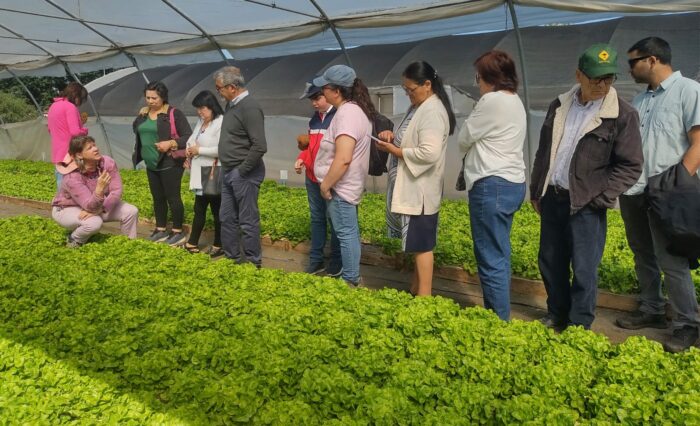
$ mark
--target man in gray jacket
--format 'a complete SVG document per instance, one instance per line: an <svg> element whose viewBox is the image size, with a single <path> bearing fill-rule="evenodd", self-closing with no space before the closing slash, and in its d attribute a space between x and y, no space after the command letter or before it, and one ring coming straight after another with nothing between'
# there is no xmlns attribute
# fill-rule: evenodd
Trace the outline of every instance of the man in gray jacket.
<svg viewBox="0 0 700 426"><path fill-rule="evenodd" d="M540 321L556 329L578 324L589 330L594 319L597 295L598 268L603 254L607 231L606 209L613 207L619 195L631 187L641 175L643 162L638 113L629 103L618 97L612 85L617 75L617 54L611 46L600 44L590 47L581 55L576 73L578 84L551 103L543 125L532 173L530 191L533 207L541 216L539 265L547 293L548 315Z"/></svg>
<svg viewBox="0 0 700 426"><path fill-rule="evenodd" d="M262 158L267 150L264 125L264 114L258 103L250 97L243 77L238 67L226 66L217 71L214 76L217 91L227 102L221 128L219 147L219 161L223 169L223 178L220 216L222 244L226 257L239 262L249 261L259 268L261 265L260 220L258 201L259 188L265 176L265 168ZM244 251L241 255L241 241Z"/></svg>

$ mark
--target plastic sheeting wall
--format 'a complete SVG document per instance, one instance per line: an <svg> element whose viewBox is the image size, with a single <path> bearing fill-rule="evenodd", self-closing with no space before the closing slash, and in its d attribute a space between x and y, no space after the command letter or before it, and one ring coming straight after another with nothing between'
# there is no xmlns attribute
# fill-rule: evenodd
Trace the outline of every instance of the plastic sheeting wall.
<svg viewBox="0 0 700 426"><path fill-rule="evenodd" d="M299 152L297 147L296 136L307 131L308 118L293 116L267 116L265 123L268 151L264 157L266 168L266 178L280 181L280 170L286 170L288 177L287 185L304 187L304 174L296 174L292 166ZM41 161L50 161L51 155L50 142L45 119L38 119L33 121L10 125L0 131L0 159L19 159ZM132 126L133 118L121 117L103 117L106 131L110 140L111 154L121 169L132 169L131 155L134 145ZM456 199L464 198L466 193L454 191L454 186L461 164L462 155L459 151L456 136L459 132L459 127L448 141L447 159L444 189L444 197ZM111 155L99 127L92 118L88 123L89 134L95 138L98 146L103 154ZM386 190L386 176L380 177L368 177L366 184L367 191L382 193ZM544 113L531 113L531 137L537 140L544 117ZM459 115L457 121L460 127L464 121L465 115ZM196 117L187 117L193 127L196 122ZM397 124L402 116L391 117Z"/></svg>

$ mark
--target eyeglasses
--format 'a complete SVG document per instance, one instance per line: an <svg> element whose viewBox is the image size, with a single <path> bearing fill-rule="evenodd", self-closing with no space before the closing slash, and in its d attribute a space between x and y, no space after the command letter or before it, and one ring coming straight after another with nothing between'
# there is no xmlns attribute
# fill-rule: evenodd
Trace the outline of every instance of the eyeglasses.
<svg viewBox="0 0 700 426"><path fill-rule="evenodd" d="M223 89L229 86L234 86L231 84L227 85L222 85L224 86L215 85L216 90L220 92Z"/></svg>
<svg viewBox="0 0 700 426"><path fill-rule="evenodd" d="M595 78L591 78L587 75L584 73L589 80L589 83L594 86L595 86L599 85L602 81L607 87L611 85L616 81L617 77L616 75L611 75Z"/></svg>
<svg viewBox="0 0 700 426"><path fill-rule="evenodd" d="M411 94L420 87L422 87L419 85L412 88L409 88L405 86L402 86L403 89L406 94Z"/></svg>
<svg viewBox="0 0 700 426"><path fill-rule="evenodd" d="M643 56L629 59L628 62L630 69L633 68L634 68L637 63L638 62L649 58L653 55L646 55L648 56Z"/></svg>

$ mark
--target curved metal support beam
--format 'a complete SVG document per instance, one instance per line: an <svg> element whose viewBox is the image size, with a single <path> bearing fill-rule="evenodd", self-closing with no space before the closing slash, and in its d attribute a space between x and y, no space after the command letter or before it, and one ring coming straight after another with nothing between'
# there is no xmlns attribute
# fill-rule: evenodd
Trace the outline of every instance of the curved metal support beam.
<svg viewBox="0 0 700 426"><path fill-rule="evenodd" d="M82 20L86 23L124 29L132 29L142 31L171 34L193 36L197 36L201 34L170 30L164 29L139 27L98 21ZM72 18L51 15L33 12L22 11L1 7L0 6L0 11L10 12L20 14L67 21L76 21L76 19Z"/></svg>
<svg viewBox="0 0 700 426"><path fill-rule="evenodd" d="M533 158L533 148L530 133L530 102L528 78L524 49L516 12L515 11L513 0L507 0L507 2L514 28L519 54L519 59L522 75L524 99L527 121L526 119L527 126L526 143L527 149L525 153L527 160L527 169L531 170ZM527 180L529 183L529 174L526 174Z"/></svg>
<svg viewBox="0 0 700 426"><path fill-rule="evenodd" d="M56 40L40 39L33 38L31 39L21 39L16 37L4 36L0 36L0 39L19 40L30 40L38 42L60 44L64 45L77 46L95 47L102 48L107 48L111 46L100 45L87 43L70 42L64 41L57 42Z"/></svg>
<svg viewBox="0 0 700 426"><path fill-rule="evenodd" d="M20 38L44 52L55 60L63 65L68 75L70 75L74 78L76 82L80 83L80 81L76 74L71 71L68 64L60 58L36 43L30 40L28 40L20 34L14 31L2 24L0 24L0 28L4 29L10 33ZM112 156L112 151L106 130L92 98L88 92L88 100L95 115L102 131L110 156Z"/></svg>
<svg viewBox="0 0 700 426"><path fill-rule="evenodd" d="M29 96L36 108L39 115L40 117L43 113L41 107L31 92L28 88L22 81L17 74L12 71L11 69L7 68L5 69L13 76L26 92Z"/></svg>
<svg viewBox="0 0 700 426"><path fill-rule="evenodd" d="M280 10L291 13L316 19L320 17L313 15L303 12L279 6L274 3L267 3L262 1L252 0L243 0L246 2L254 4Z"/></svg>
<svg viewBox="0 0 700 426"><path fill-rule="evenodd" d="M333 33L344 55L346 62L347 66L353 67L353 66L346 48L343 41L338 32L333 22L329 18L323 9L319 5L316 0L309 0L319 12L325 22L326 22Z"/></svg>
<svg viewBox="0 0 700 426"><path fill-rule="evenodd" d="M55 1L51 0L44 0L48 3L63 13L81 24L111 44L112 47L118 50L128 58L132 63L135 68L140 72L146 83L150 82L145 74L140 68L138 64L133 55L128 52L107 36L101 32L94 28L84 20L74 15L64 8L55 3Z"/></svg>
<svg viewBox="0 0 700 426"><path fill-rule="evenodd" d="M212 45L216 48L224 60L228 65L231 65L229 58L226 57L222 48L216 40L198 24L168 0L160 0L168 6L197 29L200 31L203 36L207 38Z"/></svg>

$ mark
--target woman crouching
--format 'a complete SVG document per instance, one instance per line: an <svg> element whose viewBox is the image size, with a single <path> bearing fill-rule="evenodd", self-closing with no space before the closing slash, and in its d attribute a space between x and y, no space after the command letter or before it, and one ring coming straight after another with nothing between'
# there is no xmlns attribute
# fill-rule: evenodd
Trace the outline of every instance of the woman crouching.
<svg viewBox="0 0 700 426"><path fill-rule="evenodd" d="M57 223L71 232L67 243L67 247L80 247L93 235L99 232L104 222L120 221L122 233L132 239L136 238L137 232L138 208L121 200L122 184L118 169L112 158L101 155L92 136L78 136L71 139L67 156L56 168L63 176L61 186L52 203L52 217Z"/></svg>

